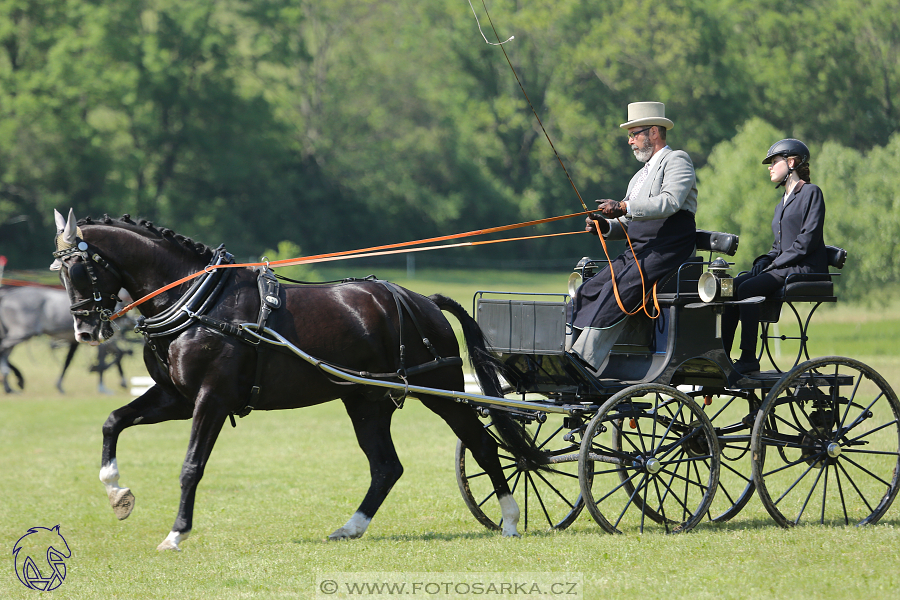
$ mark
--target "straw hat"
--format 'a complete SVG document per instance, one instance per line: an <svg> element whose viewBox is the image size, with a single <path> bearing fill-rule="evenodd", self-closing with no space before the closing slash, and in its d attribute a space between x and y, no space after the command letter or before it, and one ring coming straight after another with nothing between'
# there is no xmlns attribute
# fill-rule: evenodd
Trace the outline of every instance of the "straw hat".
<svg viewBox="0 0 900 600"><path fill-rule="evenodd" d="M658 126L665 127L668 131L674 127L674 123L665 117L665 107L664 103L656 102L637 102L628 104L628 121L619 126L626 129L641 126Z"/></svg>

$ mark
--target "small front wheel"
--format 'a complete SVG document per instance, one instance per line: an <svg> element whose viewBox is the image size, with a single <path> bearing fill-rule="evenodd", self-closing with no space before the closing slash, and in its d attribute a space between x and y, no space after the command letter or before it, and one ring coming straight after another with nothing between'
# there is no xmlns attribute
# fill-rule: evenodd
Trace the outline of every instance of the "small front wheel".
<svg viewBox="0 0 900 600"><path fill-rule="evenodd" d="M600 526L608 532L643 531L650 526L671 533L688 531L707 515L717 489L720 461L716 435L711 423L698 404L678 389L659 384L638 384L617 393L604 404L588 425L579 452L579 482L586 507Z"/></svg>
<svg viewBox="0 0 900 600"><path fill-rule="evenodd" d="M562 417L558 415L549 415L544 423L533 422L525 427L537 448L547 453L550 464L538 466L512 454L495 432L493 424L489 422L485 427L498 443L501 466L520 511L520 523L525 530L544 529L564 530L575 521L583 507L578 484L578 438L585 422L577 417ZM463 499L475 518L488 529L497 530L501 528L500 507L487 473L478 465L464 444L458 440L456 452L456 468L457 480Z"/></svg>

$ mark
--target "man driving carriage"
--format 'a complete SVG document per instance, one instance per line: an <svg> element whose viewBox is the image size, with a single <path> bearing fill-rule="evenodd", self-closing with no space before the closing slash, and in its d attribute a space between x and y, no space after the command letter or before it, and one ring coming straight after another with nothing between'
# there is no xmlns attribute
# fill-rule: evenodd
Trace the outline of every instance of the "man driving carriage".
<svg viewBox="0 0 900 600"><path fill-rule="evenodd" d="M675 124L665 116L665 104L657 102L637 102L628 105L628 120L619 127L628 130L628 142L637 160L645 165L630 180L624 200L597 199L598 212L586 218L586 230L609 240L629 238L629 246L602 271L581 285L572 301L572 332L567 341L567 350L598 370L619 336L627 317L639 310L654 282L675 270L694 253L696 237L695 216L697 205L696 179L692 162L686 151L672 150L666 143L666 133Z"/></svg>

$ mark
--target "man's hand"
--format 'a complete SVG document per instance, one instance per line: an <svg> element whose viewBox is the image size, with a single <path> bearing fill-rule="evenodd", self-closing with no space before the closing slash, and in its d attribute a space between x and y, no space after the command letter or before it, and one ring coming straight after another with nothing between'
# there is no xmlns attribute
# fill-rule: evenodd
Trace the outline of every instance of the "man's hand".
<svg viewBox="0 0 900 600"><path fill-rule="evenodd" d="M626 215L627 209L624 201L618 201L607 199L602 200L596 200L598 207L598 211L605 217L609 219L613 219Z"/></svg>
<svg viewBox="0 0 900 600"><path fill-rule="evenodd" d="M609 226L608 223L603 215L596 213L592 213L585 218L585 231L593 234L598 235L595 221L599 223L602 233L606 234L609 230Z"/></svg>

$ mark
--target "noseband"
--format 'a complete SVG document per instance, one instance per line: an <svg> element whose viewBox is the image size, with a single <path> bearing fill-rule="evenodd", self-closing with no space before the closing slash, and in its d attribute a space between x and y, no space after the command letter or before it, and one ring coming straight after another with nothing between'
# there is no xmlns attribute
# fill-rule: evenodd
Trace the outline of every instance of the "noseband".
<svg viewBox="0 0 900 600"><path fill-rule="evenodd" d="M99 305L104 299L99 287L97 274L94 265L98 265L112 274L119 282L121 287L122 278L118 270L102 257L98 251L90 252L90 245L80 238L76 238L76 243L68 248L53 252L53 256L66 266L72 280L71 269L67 263L70 258L81 257L93 292L92 297L76 302L70 306L70 311L74 316L87 317L97 312L101 321L108 321L113 311ZM118 302L122 301L114 292L108 298ZM81 309L93 301L94 305L89 309Z"/></svg>

